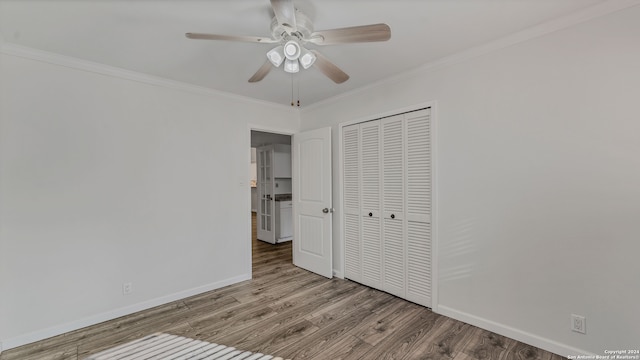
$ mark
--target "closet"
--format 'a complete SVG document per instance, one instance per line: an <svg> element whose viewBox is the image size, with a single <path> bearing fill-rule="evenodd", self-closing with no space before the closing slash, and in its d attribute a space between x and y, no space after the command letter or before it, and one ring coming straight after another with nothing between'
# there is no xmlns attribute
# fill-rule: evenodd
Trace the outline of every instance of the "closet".
<svg viewBox="0 0 640 360"><path fill-rule="evenodd" d="M345 242L345 278L376 288L425 306L431 307L431 175L430 110L429 108L347 126L342 130L343 200L343 234Z"/></svg>

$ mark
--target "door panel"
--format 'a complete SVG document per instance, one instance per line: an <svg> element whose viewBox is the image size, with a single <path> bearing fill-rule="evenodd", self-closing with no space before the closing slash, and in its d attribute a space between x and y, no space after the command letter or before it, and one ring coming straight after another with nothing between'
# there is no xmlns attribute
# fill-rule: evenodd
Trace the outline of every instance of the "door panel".
<svg viewBox="0 0 640 360"><path fill-rule="evenodd" d="M362 284L382 289L382 273L383 275L381 224L381 215L380 152L380 122L371 122L360 125L360 141L361 147L360 156L361 164L360 169L361 189L362 259Z"/></svg>
<svg viewBox="0 0 640 360"><path fill-rule="evenodd" d="M379 213L381 205L380 176L380 127L378 121L361 125L361 134L360 136L361 150L360 158L361 162L361 202L363 217L370 212Z"/></svg>
<svg viewBox="0 0 640 360"><path fill-rule="evenodd" d="M257 239L275 244L274 218L275 208L275 204L273 200L274 187L273 178L273 148L269 146L257 148L257 162L258 178L257 185L258 199L259 203L257 217Z"/></svg>
<svg viewBox="0 0 640 360"><path fill-rule="evenodd" d="M382 169L381 174L382 178L383 204L383 229L382 227L384 270L383 289L388 292L401 297L405 297L405 257L406 249L404 235L404 167L404 123L402 114L381 121L382 161Z"/></svg>
<svg viewBox="0 0 640 360"><path fill-rule="evenodd" d="M422 110L406 115L406 170L407 178L406 182L407 234L407 299L426 306L431 306L431 261L432 257L431 248L431 175L430 110Z"/></svg>
<svg viewBox="0 0 640 360"><path fill-rule="evenodd" d="M333 276L332 251L332 224L331 161L331 128L323 128L294 135L292 143L293 208L294 218L293 261L295 265L329 278Z"/></svg>
<svg viewBox="0 0 640 360"><path fill-rule="evenodd" d="M385 218L383 224L384 233L383 250L384 267L383 290L398 296L404 297L405 293L405 251L403 221L397 219Z"/></svg>
<svg viewBox="0 0 640 360"><path fill-rule="evenodd" d="M431 212L431 168L430 121L429 110L423 110L407 115L407 137L407 181L406 185L407 191L407 211L410 216L417 221L430 222Z"/></svg>
<svg viewBox="0 0 640 360"><path fill-rule="evenodd" d="M432 256L431 251L431 224L422 222L408 222L407 229L407 245L408 249L407 266L407 293L406 298L419 304L431 307L431 260Z"/></svg>
<svg viewBox="0 0 640 360"><path fill-rule="evenodd" d="M345 214L343 226L344 226L345 256L345 277L357 281L361 281L362 273L361 262L362 256L361 249L360 214Z"/></svg>
<svg viewBox="0 0 640 360"><path fill-rule="evenodd" d="M403 129L403 116L395 116L382 122L382 159L383 193L384 213L393 213L397 216L404 212L404 152Z"/></svg>
<svg viewBox="0 0 640 360"><path fill-rule="evenodd" d="M361 243L360 220L361 216L360 201L360 190L359 125L353 125L344 128L342 133L343 159L343 181L344 185L343 208L344 213L343 234L345 245L345 277L357 281L361 281L361 260L362 256L361 249Z"/></svg>
<svg viewBox="0 0 640 360"><path fill-rule="evenodd" d="M362 283L369 286L377 288L382 288L382 274L383 272L381 234L381 226L379 217L362 217Z"/></svg>
<svg viewBox="0 0 640 360"><path fill-rule="evenodd" d="M301 253L313 256L321 257L325 254L326 250L322 241L313 241L317 238L322 238L324 234L323 217L300 215L299 217L300 225L299 248Z"/></svg>

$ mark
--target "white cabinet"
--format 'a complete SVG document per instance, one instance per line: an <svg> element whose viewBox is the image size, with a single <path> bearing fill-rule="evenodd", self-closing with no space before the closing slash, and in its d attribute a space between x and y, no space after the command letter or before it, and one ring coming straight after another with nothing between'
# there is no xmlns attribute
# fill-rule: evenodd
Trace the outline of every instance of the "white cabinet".
<svg viewBox="0 0 640 360"><path fill-rule="evenodd" d="M430 110L426 109L344 127L342 132L343 172L343 216L345 247L345 277L388 292L426 306L431 306L431 175Z"/></svg>
<svg viewBox="0 0 640 360"><path fill-rule="evenodd" d="M273 146L274 154L273 152L274 172L274 178L292 178L291 161L291 146L282 144L276 144Z"/></svg>
<svg viewBox="0 0 640 360"><path fill-rule="evenodd" d="M281 242L288 241L292 240L293 236L293 220L292 205L292 201L276 201L276 242Z"/></svg>

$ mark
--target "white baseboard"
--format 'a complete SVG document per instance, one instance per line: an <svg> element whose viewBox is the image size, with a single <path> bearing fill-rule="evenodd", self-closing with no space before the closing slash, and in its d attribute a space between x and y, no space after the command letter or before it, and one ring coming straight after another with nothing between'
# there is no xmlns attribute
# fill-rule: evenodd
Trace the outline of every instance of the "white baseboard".
<svg viewBox="0 0 640 360"><path fill-rule="evenodd" d="M244 274L235 277L168 295L98 314L89 317L40 330L3 340L2 344L0 344L0 351L6 350L42 340L93 325L154 307L220 288L243 281L251 279L251 274Z"/></svg>
<svg viewBox="0 0 640 360"><path fill-rule="evenodd" d="M333 271L333 276L338 278L340 279L344 279L344 275L343 272L335 270L334 268Z"/></svg>
<svg viewBox="0 0 640 360"><path fill-rule="evenodd" d="M556 354L565 357L569 355L582 355L591 356L595 358L595 354L579 349L518 329L457 310L440 304L437 309L437 313L478 327L516 340Z"/></svg>

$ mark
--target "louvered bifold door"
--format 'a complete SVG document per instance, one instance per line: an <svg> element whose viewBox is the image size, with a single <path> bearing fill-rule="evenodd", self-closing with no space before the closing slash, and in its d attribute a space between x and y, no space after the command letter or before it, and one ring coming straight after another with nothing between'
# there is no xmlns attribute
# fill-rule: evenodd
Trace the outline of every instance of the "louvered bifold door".
<svg viewBox="0 0 640 360"><path fill-rule="evenodd" d="M359 174L360 170L359 143L359 124L348 126L343 128L342 138L343 152L343 208L344 210L343 233L345 244L345 277L352 280L360 282L362 277L362 262L360 221L361 217L360 200L360 178Z"/></svg>
<svg viewBox="0 0 640 360"><path fill-rule="evenodd" d="M431 242L431 178L430 109L405 114L406 122L405 134L406 144L406 187L406 196L407 240L406 244L407 268L407 299L422 305L431 307L431 253L432 249Z"/></svg>
<svg viewBox="0 0 640 360"><path fill-rule="evenodd" d="M361 282L366 285L380 289L382 288L382 276L383 272L381 234L381 195L380 172L380 121L372 121L360 125L360 159L361 209L362 273Z"/></svg>
<svg viewBox="0 0 640 360"><path fill-rule="evenodd" d="M382 227L382 238L384 271L383 278L383 290L401 297L405 297L405 240L404 235L405 231L404 196L404 123L402 114L381 120L382 168Z"/></svg>

